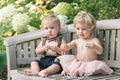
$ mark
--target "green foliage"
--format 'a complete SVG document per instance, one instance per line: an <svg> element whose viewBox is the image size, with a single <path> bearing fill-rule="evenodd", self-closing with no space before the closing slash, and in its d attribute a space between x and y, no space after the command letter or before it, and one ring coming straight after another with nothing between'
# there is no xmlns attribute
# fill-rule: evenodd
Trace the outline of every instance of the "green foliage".
<svg viewBox="0 0 120 80"><path fill-rule="evenodd" d="M39 29L40 28L41 20L39 19L41 15L40 13L36 14L35 13L32 13L28 15L32 18L30 18L30 23L28 23L32 26L34 26L34 27Z"/></svg>
<svg viewBox="0 0 120 80"><path fill-rule="evenodd" d="M62 2L66 2L70 3L74 1L72 0L54 0L54 1L56 4Z"/></svg>
<svg viewBox="0 0 120 80"><path fill-rule="evenodd" d="M0 8L2 8L2 7L7 5L8 4L6 0L0 0Z"/></svg>
<svg viewBox="0 0 120 80"><path fill-rule="evenodd" d="M119 16L120 12L119 10L120 10L119 4L120 6L120 0L73 0L75 1L71 4L74 6L75 9L76 7L77 11L76 13L82 10L87 11L93 14L97 20L107 19L111 19L120 18L120 14Z"/></svg>
<svg viewBox="0 0 120 80"><path fill-rule="evenodd" d="M115 71L116 72L120 73L120 68L116 68Z"/></svg>
<svg viewBox="0 0 120 80"><path fill-rule="evenodd" d="M6 62L6 57L5 50L1 50L3 51L0 50L0 75L1 75L1 71L2 72L4 67L5 67L7 63Z"/></svg>

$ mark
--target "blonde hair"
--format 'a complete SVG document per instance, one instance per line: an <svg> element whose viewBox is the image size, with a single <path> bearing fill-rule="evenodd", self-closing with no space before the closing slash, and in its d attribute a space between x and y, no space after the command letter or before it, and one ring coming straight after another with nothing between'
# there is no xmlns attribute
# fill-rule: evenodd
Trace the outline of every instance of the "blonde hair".
<svg viewBox="0 0 120 80"><path fill-rule="evenodd" d="M41 23L41 27L43 27L43 25L44 21L49 20L47 21L52 21L58 24L59 28L61 26L60 23L60 21L57 16L56 16L52 14L53 15L49 15L44 18Z"/></svg>
<svg viewBox="0 0 120 80"><path fill-rule="evenodd" d="M75 17L73 22L74 24L74 28L76 25L77 24L85 24L92 30L90 31L95 31L96 27L96 20L95 19L91 14L84 11L82 11L78 13Z"/></svg>

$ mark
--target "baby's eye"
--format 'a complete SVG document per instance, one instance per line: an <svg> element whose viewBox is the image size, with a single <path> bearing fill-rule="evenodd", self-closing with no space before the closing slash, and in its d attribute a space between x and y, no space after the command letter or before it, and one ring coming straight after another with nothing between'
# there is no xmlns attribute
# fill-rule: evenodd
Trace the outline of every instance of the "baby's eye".
<svg viewBox="0 0 120 80"><path fill-rule="evenodd" d="M82 28L82 30L87 30L87 28Z"/></svg>
<svg viewBox="0 0 120 80"><path fill-rule="evenodd" d="M46 30L49 28L47 27L43 28Z"/></svg>
<svg viewBox="0 0 120 80"><path fill-rule="evenodd" d="M80 28L77 28L77 30L80 30Z"/></svg>
<svg viewBox="0 0 120 80"><path fill-rule="evenodd" d="M49 27L52 29L54 29L54 27Z"/></svg>

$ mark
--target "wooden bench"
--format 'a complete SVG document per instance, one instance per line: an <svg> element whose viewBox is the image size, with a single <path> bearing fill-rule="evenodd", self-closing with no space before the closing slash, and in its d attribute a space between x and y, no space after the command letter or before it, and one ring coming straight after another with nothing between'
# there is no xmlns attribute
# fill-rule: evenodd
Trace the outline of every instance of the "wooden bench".
<svg viewBox="0 0 120 80"><path fill-rule="evenodd" d="M36 55L35 50L36 46L37 46L41 39L44 35L43 31L37 30L39 31L30 32L23 34L21 34L17 36L9 37L4 39L4 45L6 46L7 64L8 76L8 80L10 80L10 78L13 80L78 80L82 79L91 80L112 80L116 80L120 79L120 77L119 73L115 73L111 75L105 75L101 76L101 75L86 77L69 77L65 76L65 77L60 76L60 74L52 75L48 76L48 78L42 78L38 76L25 76L23 73L23 68L19 68L24 64L30 64L30 62L36 59L38 59L41 57ZM96 35L100 40L104 48L104 52L102 58L110 67L115 68L120 68L120 19L112 19L110 20L105 20L97 21L97 28ZM64 38L67 42L69 42L74 39L77 38L74 32L74 29L72 23L71 25L67 25L62 28L61 33L63 34ZM75 52L75 50L72 50L71 53Z"/></svg>

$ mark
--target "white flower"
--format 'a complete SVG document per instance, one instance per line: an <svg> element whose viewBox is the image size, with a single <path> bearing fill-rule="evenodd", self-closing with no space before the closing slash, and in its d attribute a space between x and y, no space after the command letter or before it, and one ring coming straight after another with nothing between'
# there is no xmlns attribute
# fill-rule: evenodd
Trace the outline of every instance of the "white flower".
<svg viewBox="0 0 120 80"><path fill-rule="evenodd" d="M31 8L29 7L33 4L29 3L31 4L26 4L25 7L27 8Z"/></svg>
<svg viewBox="0 0 120 80"><path fill-rule="evenodd" d="M30 20L29 21L29 16L28 15L19 13L19 14L14 15L13 17L12 24L13 28L17 33L21 33L27 31L28 29L27 25L29 24Z"/></svg>
<svg viewBox="0 0 120 80"><path fill-rule="evenodd" d="M62 28L65 24L66 26L66 24L68 21L68 17L65 15L57 15L58 19L59 18L61 25Z"/></svg>
<svg viewBox="0 0 120 80"><path fill-rule="evenodd" d="M32 26L28 25L28 29L29 31L40 30Z"/></svg>
<svg viewBox="0 0 120 80"><path fill-rule="evenodd" d="M29 8L29 11L37 10L39 8L35 5L31 4L28 4L24 7Z"/></svg>
<svg viewBox="0 0 120 80"><path fill-rule="evenodd" d="M6 24L10 22L8 21L12 21L11 20L14 14L15 16L16 12L16 8L15 10L14 6L10 5L11 6L2 7L4 8L0 9L0 23Z"/></svg>
<svg viewBox="0 0 120 80"><path fill-rule="evenodd" d="M36 10L38 9L38 7L34 5L31 5L29 11Z"/></svg>

